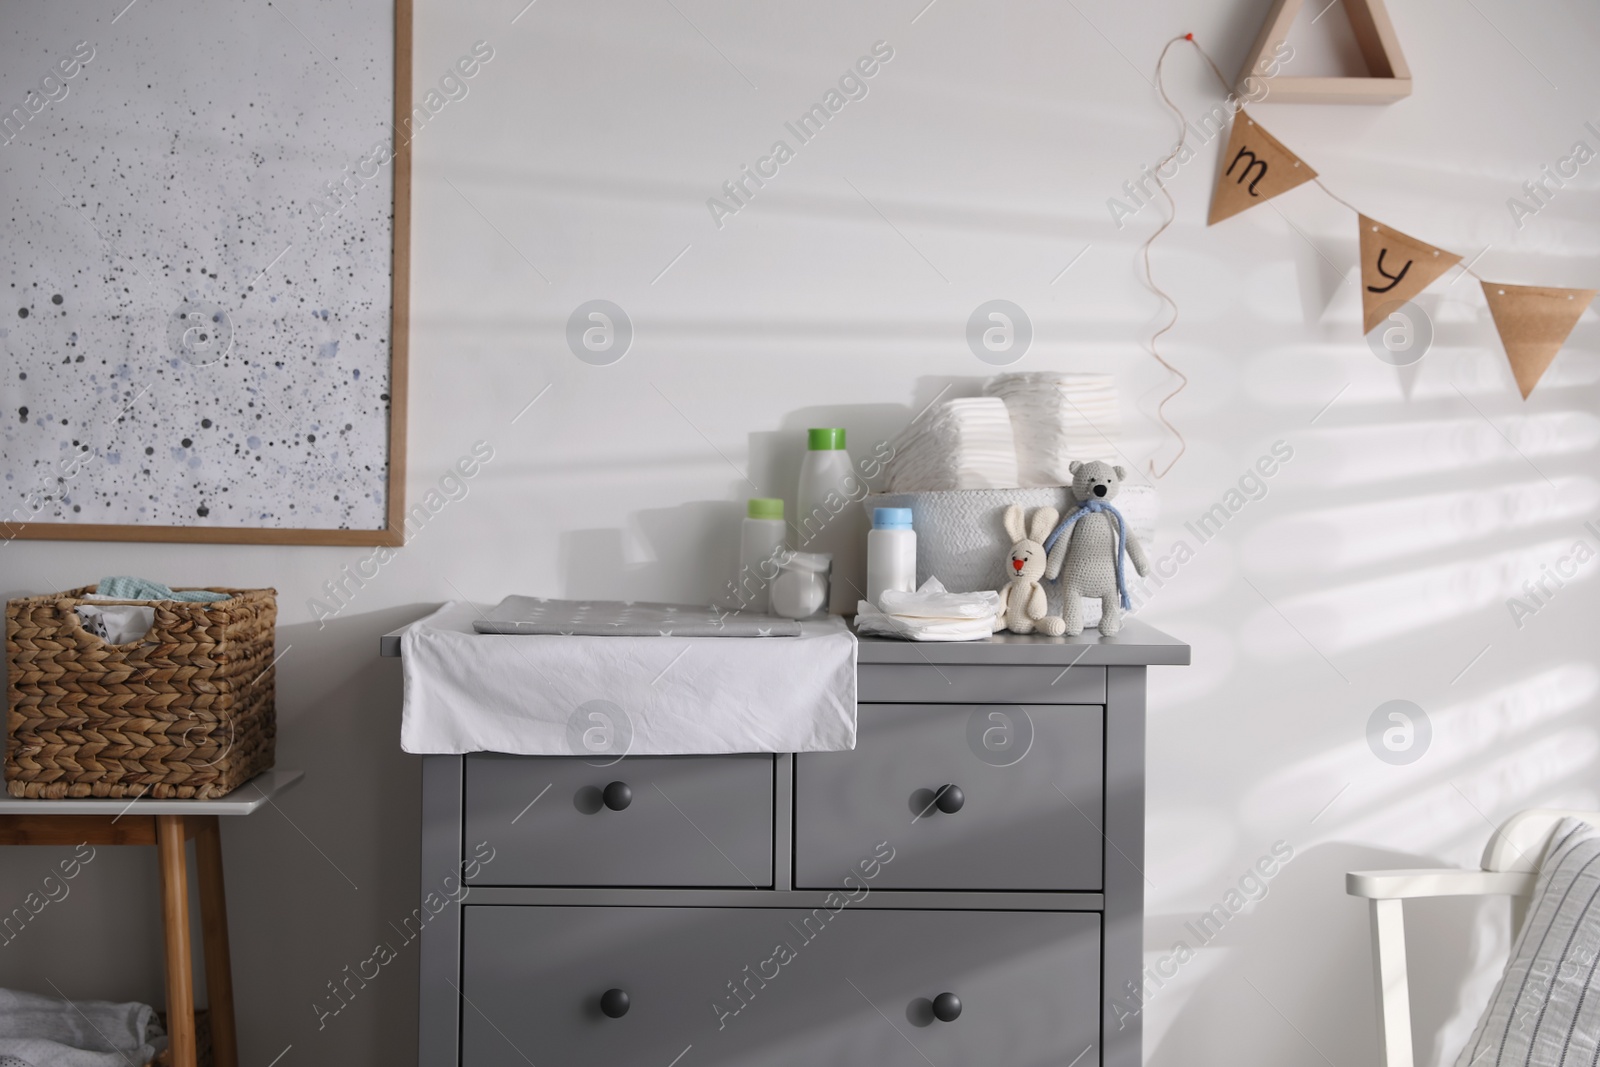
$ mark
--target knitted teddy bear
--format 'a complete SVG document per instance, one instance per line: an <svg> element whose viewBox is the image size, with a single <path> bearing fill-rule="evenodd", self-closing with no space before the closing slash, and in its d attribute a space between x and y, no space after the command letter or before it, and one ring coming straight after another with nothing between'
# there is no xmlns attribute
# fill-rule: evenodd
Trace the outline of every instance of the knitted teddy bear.
<svg viewBox="0 0 1600 1067"><path fill-rule="evenodd" d="M1030 529L1024 529L1024 511L1020 505L1010 505L1004 513L1004 527L1014 542L1008 557L1008 583L998 590L1000 601L992 630L1009 629L1012 633L1027 634L1036 630L1051 636L1061 635L1066 624L1058 617L1047 617L1047 594L1038 579L1045 573L1047 550L1041 542L1056 524L1059 514L1054 507L1041 507L1034 511Z"/></svg>
<svg viewBox="0 0 1600 1067"><path fill-rule="evenodd" d="M1147 575L1150 569L1147 555L1118 510L1109 503L1117 496L1126 474L1123 468L1098 461L1088 462L1072 461L1068 467L1074 478L1069 491L1077 504L1044 543L1048 552L1046 577L1063 581L1065 634L1076 636L1084 630L1082 598L1099 598L1102 606L1099 631L1109 636L1120 631L1123 611L1130 608L1123 569L1123 555L1130 556L1140 577Z"/></svg>

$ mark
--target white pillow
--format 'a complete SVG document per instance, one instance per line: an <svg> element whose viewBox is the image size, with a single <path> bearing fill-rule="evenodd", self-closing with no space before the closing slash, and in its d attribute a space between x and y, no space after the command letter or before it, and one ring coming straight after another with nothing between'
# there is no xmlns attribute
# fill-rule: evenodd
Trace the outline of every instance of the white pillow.
<svg viewBox="0 0 1600 1067"><path fill-rule="evenodd" d="M1556 826L1544 855L1526 921L1513 946L1504 973L1474 1034L1456 1062L1458 1067L1591 1067L1600 1048L1600 983L1596 965L1600 960L1600 833L1585 822L1566 817Z"/></svg>

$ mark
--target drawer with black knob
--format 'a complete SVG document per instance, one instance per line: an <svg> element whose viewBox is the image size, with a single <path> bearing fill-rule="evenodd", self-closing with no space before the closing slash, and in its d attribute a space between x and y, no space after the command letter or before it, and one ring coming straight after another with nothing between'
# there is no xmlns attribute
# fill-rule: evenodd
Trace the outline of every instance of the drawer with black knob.
<svg viewBox="0 0 1600 1067"><path fill-rule="evenodd" d="M797 754L795 762L795 880L799 888L831 888L880 842L889 842L896 854L872 882L875 888L923 890L1098 891L1102 886L1103 849L1104 711L1101 705L863 704L859 707L857 748L850 752Z"/></svg>
<svg viewBox="0 0 1600 1067"><path fill-rule="evenodd" d="M845 903L818 909L483 906L464 907L461 1046L463 1067L586 1067L633 1064L709 1067L923 1067L928 1064L1021 1067L1050 1064L1098 1067L1101 917L1096 913L860 909Z"/></svg>
<svg viewBox="0 0 1600 1067"><path fill-rule="evenodd" d="M541 886L770 887L773 881L774 760L769 754L704 757L632 757L614 762L571 757L536 757L477 754L465 758L464 833L468 848L486 840L495 850L493 861L480 866L473 885Z"/></svg>

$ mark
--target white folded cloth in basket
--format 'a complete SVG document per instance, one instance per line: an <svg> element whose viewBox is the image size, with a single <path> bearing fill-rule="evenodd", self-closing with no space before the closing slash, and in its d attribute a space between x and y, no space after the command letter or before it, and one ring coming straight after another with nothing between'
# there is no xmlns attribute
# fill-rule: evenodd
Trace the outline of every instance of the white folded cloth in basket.
<svg viewBox="0 0 1600 1067"><path fill-rule="evenodd" d="M85 629L113 645L137 642L147 634L154 624L154 607L135 604L116 603L103 606L80 604L75 608ZM118 598L91 593L85 595L85 600L114 600Z"/></svg>

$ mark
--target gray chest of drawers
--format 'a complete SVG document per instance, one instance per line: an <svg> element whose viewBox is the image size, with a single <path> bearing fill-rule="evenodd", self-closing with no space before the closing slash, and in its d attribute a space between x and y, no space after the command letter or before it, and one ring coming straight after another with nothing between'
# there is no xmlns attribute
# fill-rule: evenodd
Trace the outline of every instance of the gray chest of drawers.
<svg viewBox="0 0 1600 1067"><path fill-rule="evenodd" d="M576 757L424 756L422 888L420 1063L423 1067L837 1067L1139 1067L1143 884L1145 667L1189 662L1189 647L1133 619L1115 639L998 636L986 642L934 645L866 639L859 645L859 743L853 752L699 757L629 757L608 766ZM465 895L444 880L465 866Z"/></svg>

